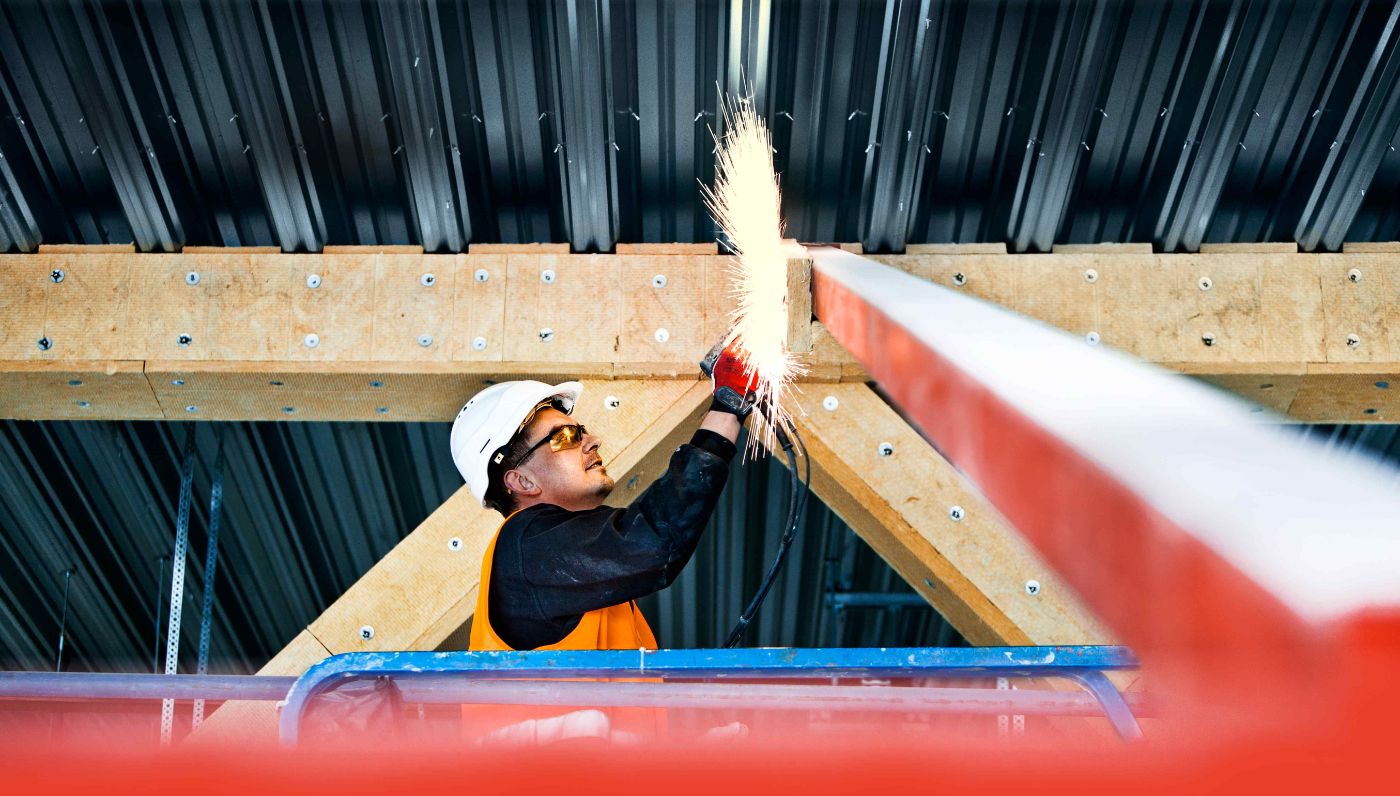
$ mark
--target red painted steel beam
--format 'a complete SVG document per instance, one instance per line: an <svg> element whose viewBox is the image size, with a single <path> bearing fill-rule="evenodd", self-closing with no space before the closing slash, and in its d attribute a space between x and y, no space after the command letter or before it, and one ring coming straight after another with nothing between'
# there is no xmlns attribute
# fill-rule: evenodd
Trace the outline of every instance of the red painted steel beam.
<svg viewBox="0 0 1400 796"><path fill-rule="evenodd" d="M1248 405L1212 388L1084 341L1023 316L844 251L813 247L813 312L927 439L963 471L1115 632L1151 663L1192 671L1193 686L1212 674L1296 687L1320 672L1356 616L1369 615L1367 638L1400 638L1400 578L1385 574L1400 572L1400 485L1395 470L1326 448L1299 435L1260 423Z"/></svg>

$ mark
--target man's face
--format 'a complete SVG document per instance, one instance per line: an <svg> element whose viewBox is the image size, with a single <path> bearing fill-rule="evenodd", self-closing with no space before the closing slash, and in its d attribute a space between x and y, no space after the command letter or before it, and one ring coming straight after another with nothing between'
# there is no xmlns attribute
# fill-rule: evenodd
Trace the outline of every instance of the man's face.
<svg viewBox="0 0 1400 796"><path fill-rule="evenodd" d="M536 500L572 510L597 508L614 488L614 480L607 472L600 455L600 439L590 434L585 434L580 446L555 452L547 441L515 468L525 474L541 491ZM526 428L525 437L531 446L547 438L562 426L578 424L576 420L553 408L545 408L537 414Z"/></svg>

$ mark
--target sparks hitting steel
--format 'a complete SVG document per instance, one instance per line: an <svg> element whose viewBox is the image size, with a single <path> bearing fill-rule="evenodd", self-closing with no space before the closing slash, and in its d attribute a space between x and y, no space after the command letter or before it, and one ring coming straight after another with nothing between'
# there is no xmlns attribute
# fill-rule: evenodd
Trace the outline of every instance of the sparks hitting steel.
<svg viewBox="0 0 1400 796"><path fill-rule="evenodd" d="M804 370L787 347L787 263L790 245L783 242L779 184L774 169L770 132L754 108L752 97L727 98L723 103L724 135L717 135L715 187L700 186L704 202L737 255L730 260L731 293L738 299L731 331L724 343L736 342L747 355L748 369L757 376L757 395L764 427L762 434L771 447L775 425L791 429L791 419L782 402L784 391ZM759 434L750 435L750 450L757 450Z"/></svg>

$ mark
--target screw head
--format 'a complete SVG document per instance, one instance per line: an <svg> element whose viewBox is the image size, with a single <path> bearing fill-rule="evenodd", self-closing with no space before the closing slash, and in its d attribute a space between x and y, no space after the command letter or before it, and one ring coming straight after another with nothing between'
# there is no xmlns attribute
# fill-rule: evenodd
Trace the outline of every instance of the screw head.
<svg viewBox="0 0 1400 796"><path fill-rule="evenodd" d="M474 273L474 278L476 282L481 283L487 282L489 278L489 272L485 269L477 269Z"/></svg>
<svg viewBox="0 0 1400 796"><path fill-rule="evenodd" d="M319 336L314 333L310 333L304 336L304 345L309 348L316 348L319 344Z"/></svg>
<svg viewBox="0 0 1400 796"><path fill-rule="evenodd" d="M1094 347L1100 343L1100 337L1098 333L1094 331L1090 331L1085 336L1085 342Z"/></svg>
<svg viewBox="0 0 1400 796"><path fill-rule="evenodd" d="M823 400L823 408L828 411L833 411L837 409L839 405L839 400L833 395L828 395Z"/></svg>
<svg viewBox="0 0 1400 796"><path fill-rule="evenodd" d="M656 342L664 344L669 340L669 333L667 329L663 328L660 328L655 331L654 336Z"/></svg>
<svg viewBox="0 0 1400 796"><path fill-rule="evenodd" d="M1362 275L1361 271L1357 268L1353 268L1348 271L1347 277L1350 282L1354 283L1358 283L1361 281Z"/></svg>
<svg viewBox="0 0 1400 796"><path fill-rule="evenodd" d="M472 345L473 350L480 351L486 350L487 342L486 338L480 336L473 338Z"/></svg>
<svg viewBox="0 0 1400 796"><path fill-rule="evenodd" d="M192 342L192 337L187 334L180 334L177 338L177 345L180 347L185 348L189 347Z"/></svg>
<svg viewBox="0 0 1400 796"><path fill-rule="evenodd" d="M53 347L53 343L51 339L46 336L43 336L37 342L37 347L42 351L48 351Z"/></svg>
<svg viewBox="0 0 1400 796"><path fill-rule="evenodd" d="M634 489L638 486L640 478L638 475L632 475L629 479L625 487L630 490Z"/></svg>
<svg viewBox="0 0 1400 796"><path fill-rule="evenodd" d="M1213 346L1216 340L1216 336L1210 332L1202 334L1201 340L1204 345L1208 347Z"/></svg>
<svg viewBox="0 0 1400 796"><path fill-rule="evenodd" d="M61 283L65 278L65 274L63 270L59 269L53 269L50 274L50 281L56 284Z"/></svg>
<svg viewBox="0 0 1400 796"><path fill-rule="evenodd" d="M1198 286L1201 291L1209 291L1213 286L1213 282L1209 276L1202 276L1198 281Z"/></svg>
<svg viewBox="0 0 1400 796"><path fill-rule="evenodd" d="M376 407L375 411L378 414L387 414L389 411L388 407Z"/></svg>
<svg viewBox="0 0 1400 796"><path fill-rule="evenodd" d="M68 381L68 386L80 386L83 382L77 379L73 379Z"/></svg>
<svg viewBox="0 0 1400 796"><path fill-rule="evenodd" d="M964 509L960 506L954 505L949 508L949 517L952 521L957 522L961 521L965 515Z"/></svg>
<svg viewBox="0 0 1400 796"><path fill-rule="evenodd" d="M310 289L317 289L321 284L322 280L319 274L308 274L306 278L306 286Z"/></svg>
<svg viewBox="0 0 1400 796"><path fill-rule="evenodd" d="M371 388L381 388L384 386L384 382L379 380L374 380L368 383Z"/></svg>
<svg viewBox="0 0 1400 796"><path fill-rule="evenodd" d="M419 280L421 285L425 287L432 287L436 282L436 276L432 273L425 273L421 275Z"/></svg>
<svg viewBox="0 0 1400 796"><path fill-rule="evenodd" d="M286 414L294 414L296 411L295 407L287 406L282 407L282 412Z"/></svg>
<svg viewBox="0 0 1400 796"><path fill-rule="evenodd" d="M549 328L542 328L539 333L539 339L543 342L547 343L552 341L554 337L554 331Z"/></svg>
<svg viewBox="0 0 1400 796"><path fill-rule="evenodd" d="M91 405L89 401L83 400L74 401L76 405L82 408L89 408Z"/></svg>
<svg viewBox="0 0 1400 796"><path fill-rule="evenodd" d="M373 638L375 632L373 627L369 625L365 625L360 628L359 633L360 637L364 640L369 640Z"/></svg>
<svg viewBox="0 0 1400 796"><path fill-rule="evenodd" d="M607 395L604 401L605 408L609 410L615 410L619 408L621 403L619 398L613 395Z"/></svg>
<svg viewBox="0 0 1400 796"><path fill-rule="evenodd" d="M1357 348L1362 343L1358 334L1348 334L1346 341L1346 345L1350 348Z"/></svg>
<svg viewBox="0 0 1400 796"><path fill-rule="evenodd" d="M187 382L183 379L178 378L172 380L171 383L174 386L184 386Z"/></svg>
<svg viewBox="0 0 1400 796"><path fill-rule="evenodd" d="M457 552L461 550L463 546L463 543L460 537L452 537L448 542L448 547L450 551Z"/></svg>
<svg viewBox="0 0 1400 796"><path fill-rule="evenodd" d="M892 455L894 451L893 445L888 442L881 442L877 448L878 455L882 457L888 457Z"/></svg>
<svg viewBox="0 0 1400 796"><path fill-rule="evenodd" d="M189 271L185 276L185 283L191 286L198 285L201 279L199 271Z"/></svg>
<svg viewBox="0 0 1400 796"><path fill-rule="evenodd" d="M189 413L195 413L198 411L198 407L194 405L187 405L184 410Z"/></svg>
<svg viewBox="0 0 1400 796"><path fill-rule="evenodd" d="M665 287L667 283L667 277L663 274L658 274L652 277L652 283L653 287L659 289Z"/></svg>
<svg viewBox="0 0 1400 796"><path fill-rule="evenodd" d="M269 383L270 386L279 387L285 385L285 382L281 380L270 380Z"/></svg>
<svg viewBox="0 0 1400 796"><path fill-rule="evenodd" d="M1030 596L1035 596L1039 594L1041 590L1041 586L1037 580L1028 580L1025 585L1025 593Z"/></svg>
<svg viewBox="0 0 1400 796"><path fill-rule="evenodd" d="M433 341L433 337L428 334L420 334L417 339L418 344L422 347L428 347L432 345Z"/></svg>
<svg viewBox="0 0 1400 796"><path fill-rule="evenodd" d="M541 272L541 281L547 284L552 284L556 279L556 275L554 271L549 269L546 269Z"/></svg>
<svg viewBox="0 0 1400 796"><path fill-rule="evenodd" d="M1095 283L1098 278L1098 272L1094 269L1088 269L1084 272L1083 277L1087 283Z"/></svg>
<svg viewBox="0 0 1400 796"><path fill-rule="evenodd" d="M1390 385L1389 381L1378 381L1373 384L1378 389L1389 389Z"/></svg>
<svg viewBox="0 0 1400 796"><path fill-rule="evenodd" d="M960 272L956 272L952 278L953 284L957 286L962 286L966 284L967 280L966 275Z"/></svg>

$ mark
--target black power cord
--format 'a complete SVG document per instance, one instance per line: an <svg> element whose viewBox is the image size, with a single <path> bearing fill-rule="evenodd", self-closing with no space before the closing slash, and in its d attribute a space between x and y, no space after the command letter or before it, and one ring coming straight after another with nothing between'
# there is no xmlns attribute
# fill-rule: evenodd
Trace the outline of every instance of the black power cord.
<svg viewBox="0 0 1400 796"><path fill-rule="evenodd" d="M723 648L733 648L738 644L744 632L755 616L772 587L783 565L801 522L809 493L810 477L810 461L800 434L794 425L793 431L805 462L804 476L799 480L793 442L781 425L774 425L777 439L788 459L790 478L790 495L786 522L778 550L757 591L727 637Z"/></svg>

